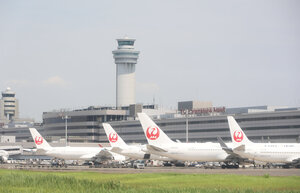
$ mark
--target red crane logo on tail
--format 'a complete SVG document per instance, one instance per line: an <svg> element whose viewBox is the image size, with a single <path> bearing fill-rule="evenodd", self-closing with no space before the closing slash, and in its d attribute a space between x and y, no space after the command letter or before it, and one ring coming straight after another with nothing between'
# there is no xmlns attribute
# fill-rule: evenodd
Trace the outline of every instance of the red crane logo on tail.
<svg viewBox="0 0 300 193"><path fill-rule="evenodd" d="M148 139L152 140L156 140L159 136L159 129L156 127L148 127L147 130L146 135Z"/></svg>
<svg viewBox="0 0 300 193"><path fill-rule="evenodd" d="M236 142L241 142L243 139L243 133L240 131L236 131L233 133L233 137Z"/></svg>
<svg viewBox="0 0 300 193"><path fill-rule="evenodd" d="M41 145L43 142L43 137L40 137L36 136L35 139L35 144L37 145Z"/></svg>
<svg viewBox="0 0 300 193"><path fill-rule="evenodd" d="M113 143L116 142L117 142L118 138L118 137L117 133L110 133L109 136L109 141Z"/></svg>

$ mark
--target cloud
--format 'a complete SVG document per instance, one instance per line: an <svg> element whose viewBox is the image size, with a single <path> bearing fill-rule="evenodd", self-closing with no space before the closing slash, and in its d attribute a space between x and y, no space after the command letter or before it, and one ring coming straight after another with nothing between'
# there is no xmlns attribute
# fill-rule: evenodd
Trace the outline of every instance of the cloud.
<svg viewBox="0 0 300 193"><path fill-rule="evenodd" d="M68 84L65 80L58 76L54 76L49 78L48 79L43 81L43 84L47 86L55 86L64 87L68 85Z"/></svg>

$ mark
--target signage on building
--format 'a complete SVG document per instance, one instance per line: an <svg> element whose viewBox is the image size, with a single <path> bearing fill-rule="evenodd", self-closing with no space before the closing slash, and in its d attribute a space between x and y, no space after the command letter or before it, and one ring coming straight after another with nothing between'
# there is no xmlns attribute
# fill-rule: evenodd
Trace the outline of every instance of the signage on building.
<svg viewBox="0 0 300 193"><path fill-rule="evenodd" d="M218 113L225 113L226 108L224 107L212 107L210 108L204 108L198 109L188 110L188 115L189 114L203 114ZM181 113L182 115L187 114L186 112L187 110L181 110Z"/></svg>

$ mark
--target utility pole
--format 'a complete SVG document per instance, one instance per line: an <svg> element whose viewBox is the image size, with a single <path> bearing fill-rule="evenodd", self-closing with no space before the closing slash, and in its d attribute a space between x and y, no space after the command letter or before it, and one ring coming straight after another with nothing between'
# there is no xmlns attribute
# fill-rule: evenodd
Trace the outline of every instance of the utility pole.
<svg viewBox="0 0 300 193"><path fill-rule="evenodd" d="M186 118L186 143L188 143L188 109L185 110Z"/></svg>

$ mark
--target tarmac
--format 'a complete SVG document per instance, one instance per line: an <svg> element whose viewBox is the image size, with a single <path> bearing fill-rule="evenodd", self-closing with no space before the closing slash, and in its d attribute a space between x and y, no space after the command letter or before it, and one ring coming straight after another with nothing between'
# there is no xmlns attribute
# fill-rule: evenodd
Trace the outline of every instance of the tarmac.
<svg viewBox="0 0 300 193"><path fill-rule="evenodd" d="M143 173L169 173L192 174L233 174L237 175L258 176L268 175L271 176L300 176L300 169L294 168L285 169L281 168L270 168L272 169L264 168L250 168L228 169L221 169L219 168L209 169L190 167L145 167L144 169L124 168L90 168L87 166L69 166L66 168L56 168L43 166L29 166L19 167L18 165L8 164L0 164L0 168L6 169L19 170L45 171L54 171L69 172L86 171L104 173L128 174Z"/></svg>

